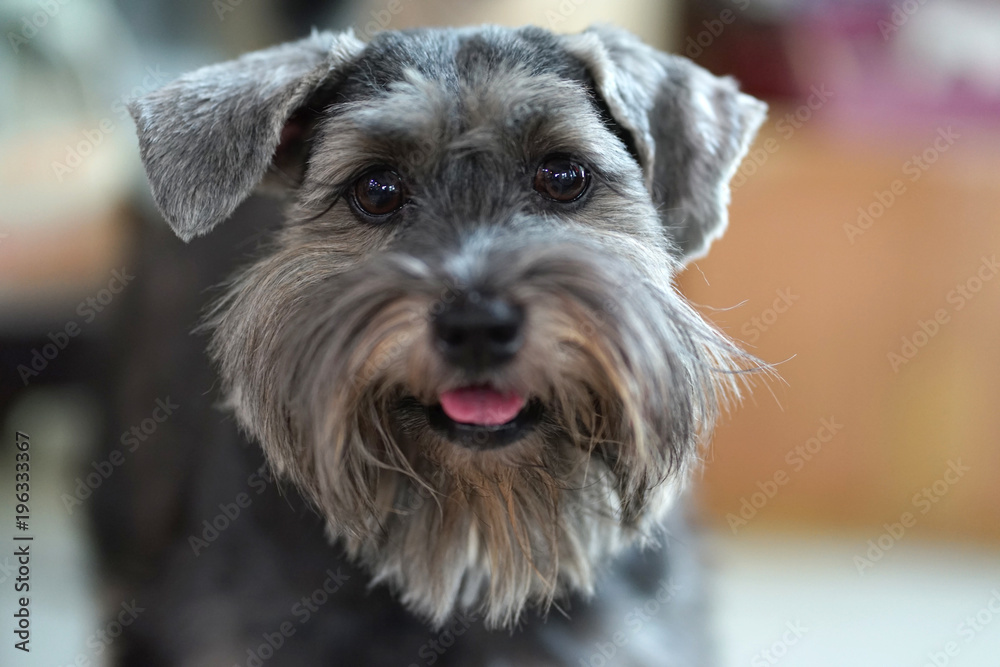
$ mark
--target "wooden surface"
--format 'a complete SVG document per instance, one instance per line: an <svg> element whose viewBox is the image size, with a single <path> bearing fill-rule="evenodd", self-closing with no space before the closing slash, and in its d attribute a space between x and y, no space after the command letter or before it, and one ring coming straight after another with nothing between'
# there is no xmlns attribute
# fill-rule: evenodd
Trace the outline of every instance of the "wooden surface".
<svg viewBox="0 0 1000 667"><path fill-rule="evenodd" d="M852 135L814 119L788 137L774 128L783 111L776 109L755 148L771 148L754 175L736 180L729 233L681 279L682 290L696 303L730 311L707 313L734 338L750 343L760 358L776 364L785 382L761 386L717 431L701 491L713 521L733 524L738 534L784 523L821 528L846 527L874 539L909 512L907 535L997 540L1000 536L1000 278L990 263L1000 252L1000 135L995 129L951 123L958 136L924 172L910 158L933 146L944 123ZM888 198L896 179L894 201L858 235L858 209ZM834 434L822 429L824 418L841 426ZM808 461L796 447L814 449ZM969 470L946 473L954 463ZM740 511L744 498L756 507ZM904 350L903 336L916 346Z"/></svg>

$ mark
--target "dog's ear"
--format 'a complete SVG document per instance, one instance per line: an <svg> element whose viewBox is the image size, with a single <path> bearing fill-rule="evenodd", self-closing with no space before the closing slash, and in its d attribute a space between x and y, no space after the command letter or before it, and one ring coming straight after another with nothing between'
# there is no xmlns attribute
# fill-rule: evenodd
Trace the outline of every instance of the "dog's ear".
<svg viewBox="0 0 1000 667"><path fill-rule="evenodd" d="M729 182L765 117L767 107L763 102L740 92L734 79L717 77L683 57L666 54L644 44L629 32L608 26L595 26L580 34L565 36L567 49L587 66L598 91L618 125L627 131L644 172L646 183L668 232L676 244L684 262L704 255L712 241L722 235L728 221Z"/></svg>
<svg viewBox="0 0 1000 667"><path fill-rule="evenodd" d="M316 105L316 96L338 71L355 58L365 46L350 33L314 32L309 38L244 55L238 59L196 70L152 93L132 101L128 107L137 126L140 152L155 201L173 230L185 241L206 233L229 216L261 182L273 163L280 169L295 171L294 161L304 156L302 144L309 129L303 126L304 113ZM292 181L300 175L291 173Z"/></svg>

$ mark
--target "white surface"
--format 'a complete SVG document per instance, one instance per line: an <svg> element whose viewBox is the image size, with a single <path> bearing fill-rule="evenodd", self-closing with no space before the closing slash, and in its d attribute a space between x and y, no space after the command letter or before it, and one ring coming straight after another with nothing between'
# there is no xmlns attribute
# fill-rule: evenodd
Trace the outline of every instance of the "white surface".
<svg viewBox="0 0 1000 667"><path fill-rule="evenodd" d="M722 667L780 665L791 667L926 667L997 667L1000 663L1000 552L900 541L862 577L853 560L867 549L864 539L835 538L809 539L775 535L749 538L718 535L709 541L716 571L713 578L715 614ZM765 658L760 652L783 640L790 621L808 630L780 657ZM987 622L976 631L965 619L978 615ZM951 657L944 652L949 642L953 642Z"/></svg>

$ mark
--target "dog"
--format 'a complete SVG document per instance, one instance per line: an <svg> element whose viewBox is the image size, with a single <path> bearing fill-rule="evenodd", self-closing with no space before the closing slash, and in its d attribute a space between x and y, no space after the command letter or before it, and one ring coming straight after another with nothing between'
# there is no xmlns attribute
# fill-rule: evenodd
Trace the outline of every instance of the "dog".
<svg viewBox="0 0 1000 667"><path fill-rule="evenodd" d="M673 280L688 262L702 256L727 227L728 183L766 114L766 105L686 59L655 50L621 29L601 25L575 35L489 27L381 32L365 44L348 32L325 32L195 71L131 103L143 163L155 201L172 231L186 243L237 217L188 249L160 238L139 254L153 278L142 289L163 325L147 332L145 377L129 382L131 414L139 414L142 383L174 391L178 414L161 427L133 476L96 503L109 573L148 610L126 630L119 665L702 665L710 660L694 553L683 525L685 488L714 421L760 364L696 312L677 291ZM211 371L199 361L202 343L166 321L203 300L201 290L240 263L202 320L222 405L235 424L212 406ZM260 189L284 198L284 218L268 227L246 221L269 217L244 202Z"/></svg>

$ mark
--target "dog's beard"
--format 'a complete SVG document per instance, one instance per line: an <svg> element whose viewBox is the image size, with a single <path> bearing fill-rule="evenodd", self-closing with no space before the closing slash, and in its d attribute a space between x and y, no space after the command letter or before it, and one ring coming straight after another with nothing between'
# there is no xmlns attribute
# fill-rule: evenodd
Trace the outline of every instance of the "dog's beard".
<svg viewBox="0 0 1000 667"><path fill-rule="evenodd" d="M295 248L280 251L252 267L234 286L215 312L213 349L240 423L261 442L271 462L305 491L325 517L331 533L380 580L396 588L405 604L440 625L459 607L480 611L489 625L511 625L530 604L545 608L568 590L590 594L601 566L627 545L650 538L697 455L697 443L736 384L737 371L753 362L692 310L672 288L665 256L639 249L631 260L612 258L589 242L548 242L493 249L483 245L476 258L431 263L412 256L386 254L339 273ZM434 348L429 324L436 311L462 288L485 288L526 307L526 339L516 358L501 369L471 376L446 364ZM482 452L454 442L429 423L428 414L445 388L479 383L527 397L540 413L537 423L509 445Z"/></svg>

